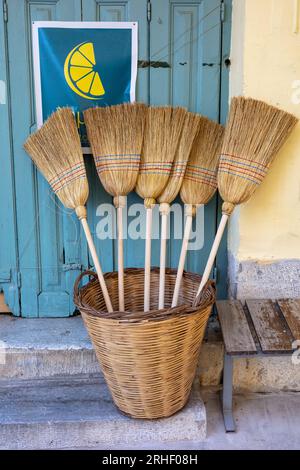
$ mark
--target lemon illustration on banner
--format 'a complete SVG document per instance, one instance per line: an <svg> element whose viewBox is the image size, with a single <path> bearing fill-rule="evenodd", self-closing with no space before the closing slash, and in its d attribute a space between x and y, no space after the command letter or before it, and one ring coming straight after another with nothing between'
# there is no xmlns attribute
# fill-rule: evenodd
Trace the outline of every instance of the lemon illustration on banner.
<svg viewBox="0 0 300 470"><path fill-rule="evenodd" d="M90 100L97 99L106 93L105 92L99 73L95 69L96 64L94 50L93 42L84 42L74 47L70 52L66 58L64 66L64 73L66 81L71 89L77 94L82 97Z"/></svg>

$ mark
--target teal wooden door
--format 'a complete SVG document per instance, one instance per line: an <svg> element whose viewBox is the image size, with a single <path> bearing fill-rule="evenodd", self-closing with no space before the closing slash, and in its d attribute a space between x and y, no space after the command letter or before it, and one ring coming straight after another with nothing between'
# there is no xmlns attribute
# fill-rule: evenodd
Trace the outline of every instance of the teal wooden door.
<svg viewBox="0 0 300 470"><path fill-rule="evenodd" d="M35 119L32 65L31 22L35 20L81 20L81 0L57 0L53 1L43 0L9 0L8 5L7 37L9 68L8 80L10 92L11 132L12 161L14 173L15 209L18 249L19 292L22 316L30 317L57 316L68 316L73 312L72 293L72 284L86 256L86 247L80 241L80 233L78 224L73 215L61 207L44 179L36 170L22 148L25 139L35 128ZM13 235L9 234L8 246L13 243Z"/></svg>
<svg viewBox="0 0 300 470"><path fill-rule="evenodd" d="M28 317L71 316L74 311L72 296L73 281L81 270L91 265L86 245L78 223L73 214L61 207L43 178L38 173L21 147L29 133L35 129L35 120L31 44L31 22L35 20L139 21L139 59L142 63L151 61L152 66L138 68L137 99L146 103L180 105L218 120L221 114L221 89L227 87L226 80L222 80L221 59L222 39L221 0L94 0L8 0L8 18L0 16L0 22L6 26L0 32L0 82L6 83L7 99L0 107L1 155L3 150L4 160L1 167L4 182L0 187L0 224L1 234L0 257L0 285L14 314ZM109 234L105 225L105 216L112 214L111 200L99 183L91 157L87 156L86 161L91 190L88 206L88 216L100 258L105 271L116 269L116 247ZM198 217L194 230L200 232L204 226L203 246L188 254L187 270L202 272L215 231L218 208L216 197ZM125 240L125 265L130 266L144 266L144 239ZM181 244L181 240L173 240L173 221L171 217L171 239L169 243L168 264L176 268ZM138 213L137 202L141 202L137 195L131 194L128 199L129 210L128 223L132 222ZM152 264L159 265L159 240L154 240ZM109 230L115 231L115 220Z"/></svg>

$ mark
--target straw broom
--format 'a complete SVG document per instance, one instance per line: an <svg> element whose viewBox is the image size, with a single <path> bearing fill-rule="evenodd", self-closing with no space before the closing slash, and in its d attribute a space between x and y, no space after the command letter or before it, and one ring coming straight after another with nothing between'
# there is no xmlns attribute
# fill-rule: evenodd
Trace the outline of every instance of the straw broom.
<svg viewBox="0 0 300 470"><path fill-rule="evenodd" d="M135 187L138 175L141 155L145 119L147 107L145 105L136 103L133 104L128 103L109 107L100 107L88 109L84 113L84 117L88 135L98 174L101 182L106 191L114 197L114 204L117 210L118 244L118 276L119 310L123 312L125 308L124 301L124 266L123 243L123 210L126 205L126 197Z"/></svg>
<svg viewBox="0 0 300 470"><path fill-rule="evenodd" d="M47 180L55 193L64 206L75 211L83 227L94 264L102 290L108 312L113 312L112 306L91 234L87 221L87 213L85 205L88 198L89 189L79 136L72 110L69 108L62 108L52 114L40 129L29 137L23 146L37 167Z"/></svg>
<svg viewBox="0 0 300 470"><path fill-rule="evenodd" d="M197 207L208 203L215 193L217 188L217 170L220 152L224 135L224 128L220 125L204 117L199 116L198 133L194 142L191 152L180 193L181 198L185 205L186 219L184 235L175 285L172 302L172 308L177 306L184 268L192 224L193 217L195 216Z"/></svg>
<svg viewBox="0 0 300 470"><path fill-rule="evenodd" d="M151 243L152 221L152 211L158 197L164 189L168 181L176 151L180 138L186 112L183 108L161 107L149 107L148 109L145 128L140 170L137 182L136 191L144 200L144 204L146 209L146 229L145 252L145 269L144 292L144 310L149 312L150 304L150 283L151 261Z"/></svg>
<svg viewBox="0 0 300 470"><path fill-rule="evenodd" d="M218 172L218 185L220 193L224 201L222 208L222 216L219 226L207 263L197 294L199 295L208 280L226 224L236 205L241 204L248 201L265 177L274 158L286 140L298 121L296 117L284 111L260 101L249 98L237 97L232 99L230 111L223 144Z"/></svg>
<svg viewBox="0 0 300 470"><path fill-rule="evenodd" d="M180 190L194 139L198 131L200 117L197 115L189 112L186 115L179 144L172 167L168 182L162 194L159 196L158 201L160 204L159 209L161 216L161 235L160 258L160 269L159 292L159 309L164 309L165 283L166 254L167 236L167 232L168 218L170 210L170 205L177 196Z"/></svg>

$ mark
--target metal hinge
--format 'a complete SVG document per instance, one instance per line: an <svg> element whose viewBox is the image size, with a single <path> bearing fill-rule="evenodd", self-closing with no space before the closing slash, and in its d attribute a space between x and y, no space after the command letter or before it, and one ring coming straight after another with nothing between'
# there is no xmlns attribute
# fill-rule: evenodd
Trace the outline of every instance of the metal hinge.
<svg viewBox="0 0 300 470"><path fill-rule="evenodd" d="M69 264L63 264L62 268L63 272L72 271L80 271L82 270L82 266L81 264L71 263Z"/></svg>
<svg viewBox="0 0 300 470"><path fill-rule="evenodd" d="M151 22L152 16L152 5L150 1L148 1L147 4L147 21L150 22Z"/></svg>
<svg viewBox="0 0 300 470"><path fill-rule="evenodd" d="M4 22L7 22L8 20L8 8L7 3L8 2L4 1L3 6L3 16Z"/></svg>
<svg viewBox="0 0 300 470"><path fill-rule="evenodd" d="M220 21L223 22L225 21L225 3L222 1L220 5Z"/></svg>
<svg viewBox="0 0 300 470"><path fill-rule="evenodd" d="M16 275L10 270L7 271L0 271L0 284L10 283L12 284L16 284L18 288L21 288L21 272L16 272Z"/></svg>
<svg viewBox="0 0 300 470"><path fill-rule="evenodd" d="M6 283L10 283L11 281L11 270L6 270L8 271L3 270L1 271L0 272L0 284Z"/></svg>
<svg viewBox="0 0 300 470"><path fill-rule="evenodd" d="M168 62L157 61L153 61L139 60L138 63L138 67L141 68L153 67L154 68L170 68L170 64L166 63Z"/></svg>

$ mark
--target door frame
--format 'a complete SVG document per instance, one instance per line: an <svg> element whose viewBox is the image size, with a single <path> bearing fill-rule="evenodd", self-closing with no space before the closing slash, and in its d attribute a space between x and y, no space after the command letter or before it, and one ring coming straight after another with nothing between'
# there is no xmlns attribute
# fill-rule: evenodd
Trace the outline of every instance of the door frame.
<svg viewBox="0 0 300 470"><path fill-rule="evenodd" d="M15 316L20 316L21 312L20 295L20 286L18 258L18 239L17 232L16 199L14 172L13 145L11 123L11 103L9 73L7 31L6 0L1 0L0 17L0 51L0 77L4 102L0 103L0 133L1 147L3 151L1 166L1 175L2 179L0 187L0 209L2 213L3 220L3 224L1 236L0 259L1 264L0 269L0 292L4 291L5 301L9 308L13 311Z"/></svg>
<svg viewBox="0 0 300 470"><path fill-rule="evenodd" d="M18 40L15 27L13 6L5 0L1 0L1 12L4 35L7 91L7 97L9 120L8 124L5 128L5 133L9 141L11 174L6 172L5 181L13 195L13 204L5 203L13 214L13 223L16 231L6 230L4 242L6 251L10 252L14 243L16 244L16 259L11 262L11 273L16 272L16 280L12 286L3 287L6 300L14 315L21 315L25 317L64 317L73 315L75 308L73 304L73 284L77 274L79 274L81 265L77 262L76 253L72 248L72 240L65 236L65 225L73 225L68 213L64 212L60 219L60 233L56 236L62 240L60 247L60 265L57 270L61 278L62 289L48 289L42 290L42 277L39 271L41 257L40 246L40 233L33 224L28 226L27 219L32 219L39 225L39 215L36 211L39 203L44 200L37 197L39 191L46 182L37 172L27 157L18 160L23 143L29 131L22 138L23 130L16 127L16 118L22 120L27 112L29 116L28 123L29 129L34 130L35 126L31 87L29 84L29 94L21 95L23 89L18 86L19 100L13 94L10 89L19 77L13 73L13 42ZM24 34L27 41L27 34L31 27L26 15L31 13L27 8L29 4L34 6L37 2L29 2L27 0L22 3L20 14L24 15ZM81 0L66 0L65 5L70 4L74 1L74 13L79 20L81 16ZM40 0L40 3L55 9L59 1ZM10 300L14 288L17 294L19 309ZM25 52L24 59L27 68L30 64L30 59ZM16 110L16 106L23 102L19 114ZM4 203L0 200L1 210L7 210ZM26 78L26 83L31 81L31 71ZM43 272L43 279L48 280L49 276ZM36 181L40 180L39 187ZM51 265L49 271L51 274Z"/></svg>
<svg viewBox="0 0 300 470"><path fill-rule="evenodd" d="M232 19L232 0L222 0L223 8L221 29L220 60L221 58L220 77L220 93L219 97L220 101L219 110L219 121L222 125L226 124L227 117L229 109L229 84L230 62L231 37ZM227 239L228 227L226 227L215 262L215 273L214 277L217 284L217 299L228 299L228 260ZM222 216L222 204L223 202L218 192L217 201L216 226L218 226ZM223 280L218 283L218 279Z"/></svg>

